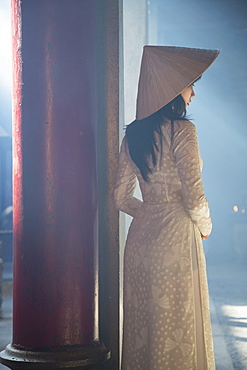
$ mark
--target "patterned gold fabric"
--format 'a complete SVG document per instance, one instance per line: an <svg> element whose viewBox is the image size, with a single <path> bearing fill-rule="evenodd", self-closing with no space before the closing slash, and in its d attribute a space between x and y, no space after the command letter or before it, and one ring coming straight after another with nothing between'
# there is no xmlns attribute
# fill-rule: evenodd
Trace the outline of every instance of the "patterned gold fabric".
<svg viewBox="0 0 247 370"><path fill-rule="evenodd" d="M122 370L173 370L177 369L186 370L215 370L209 307L209 302L205 261L201 238L201 234L206 235L210 234L212 226L208 204L204 194L201 176L201 163L195 126L189 121L175 121L174 126L174 136L171 142L171 122L166 122L162 127L163 134L162 145L157 137L159 147L158 162L151 175L149 183L144 182L137 167L133 163L129 155L125 138L121 147L118 174L115 191L115 202L118 209L133 216L126 243L124 262L124 321ZM144 201L138 200L133 196L136 182L138 178Z"/></svg>

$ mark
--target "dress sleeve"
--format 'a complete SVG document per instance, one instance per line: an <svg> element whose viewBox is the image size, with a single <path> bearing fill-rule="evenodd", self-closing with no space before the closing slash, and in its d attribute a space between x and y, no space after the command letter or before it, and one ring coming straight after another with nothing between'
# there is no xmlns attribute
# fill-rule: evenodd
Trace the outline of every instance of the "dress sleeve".
<svg viewBox="0 0 247 370"><path fill-rule="evenodd" d="M132 166L128 155L126 151L126 140L124 137L121 147L120 151L118 172L117 177L114 194L114 199L116 208L134 217L136 215L137 211L142 203L142 201L133 196L135 190L136 184L137 179Z"/></svg>
<svg viewBox="0 0 247 370"><path fill-rule="evenodd" d="M175 158L179 177L181 182L183 199L185 207L192 220L193 220L198 227L202 235L206 236L211 233L212 225L209 207L204 192L201 174L200 157L197 135L195 126L189 121L182 121L177 131L175 129L173 145Z"/></svg>

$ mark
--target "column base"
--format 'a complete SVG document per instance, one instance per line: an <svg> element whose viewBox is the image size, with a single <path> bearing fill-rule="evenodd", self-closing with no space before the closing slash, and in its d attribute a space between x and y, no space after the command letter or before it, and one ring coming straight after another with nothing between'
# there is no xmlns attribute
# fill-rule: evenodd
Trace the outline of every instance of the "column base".
<svg viewBox="0 0 247 370"><path fill-rule="evenodd" d="M106 348L103 343L98 342L89 346L62 347L37 351L19 349L10 344L6 348L5 350L0 353L0 362L11 369L26 369L24 370L33 369L100 369L103 363L110 358L110 353Z"/></svg>

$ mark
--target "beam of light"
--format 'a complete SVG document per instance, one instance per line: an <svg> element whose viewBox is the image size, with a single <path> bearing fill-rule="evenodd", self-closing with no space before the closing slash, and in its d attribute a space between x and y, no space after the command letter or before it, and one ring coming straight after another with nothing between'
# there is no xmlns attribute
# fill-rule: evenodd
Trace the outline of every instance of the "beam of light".
<svg viewBox="0 0 247 370"><path fill-rule="evenodd" d="M12 70L11 61L11 33L10 10L10 1L5 0L1 0L0 9L0 36L1 34L0 41L0 88L6 90L11 90L11 68Z"/></svg>
<svg viewBox="0 0 247 370"><path fill-rule="evenodd" d="M241 340L241 338L246 340L247 336L247 306L241 305L223 305L221 308L223 314L226 318L228 322L228 327L231 334L240 340ZM246 349L246 354L247 352L247 344L245 341Z"/></svg>

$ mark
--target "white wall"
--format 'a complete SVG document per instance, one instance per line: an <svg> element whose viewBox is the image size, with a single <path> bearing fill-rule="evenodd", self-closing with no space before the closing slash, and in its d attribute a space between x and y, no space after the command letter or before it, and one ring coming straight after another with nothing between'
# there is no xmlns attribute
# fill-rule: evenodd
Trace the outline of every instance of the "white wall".
<svg viewBox="0 0 247 370"><path fill-rule="evenodd" d="M138 82L143 47L147 42L147 0L123 0L123 50L124 72L124 80L123 84L124 94L124 121L120 123L120 143L124 135L124 127L135 119L136 101ZM120 311L120 325L122 325L122 293L123 271L123 255L125 242L128 228L132 218L131 217L120 212ZM141 197L140 192L138 187L136 191L136 196ZM122 341L121 332L120 330L120 342Z"/></svg>

